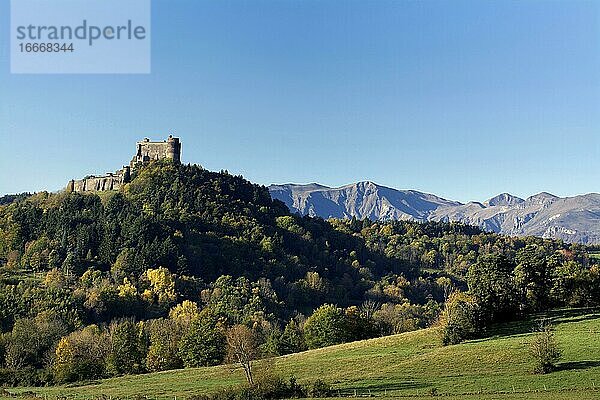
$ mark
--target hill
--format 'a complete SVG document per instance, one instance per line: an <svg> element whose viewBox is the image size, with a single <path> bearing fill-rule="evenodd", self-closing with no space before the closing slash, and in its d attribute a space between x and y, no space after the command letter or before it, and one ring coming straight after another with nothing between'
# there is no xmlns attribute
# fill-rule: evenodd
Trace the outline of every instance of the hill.
<svg viewBox="0 0 600 400"><path fill-rule="evenodd" d="M282 185L270 185L269 190L272 197L281 200L293 211L303 215L318 216L324 218L367 218L379 220L455 221L480 227L486 231L518 236L531 235L546 238L560 239L570 243L600 244L600 194L592 193L579 196L561 198L545 192L523 199L504 192L484 202L471 202L464 204L454 201L447 200L437 196L412 190L398 190L368 182L360 182L336 188L332 188L317 184L301 185L288 184Z"/></svg>
<svg viewBox="0 0 600 400"><path fill-rule="evenodd" d="M484 232L461 223L322 219L292 215L282 202L272 199L267 189L225 172L210 172L198 166L161 160L132 171L131 181L114 191L47 193L16 197L0 207L0 384L17 386L44 385L223 363L228 347L225 336L245 328L254 339L261 354L282 355L325 346L426 328L437 321L442 309L458 307L473 313L447 323L448 344L485 335L488 324L505 317L515 318L556 307L596 306L600 297L600 268L585 246L532 237L518 238ZM415 196L408 205L437 203L436 198Z"/></svg>
<svg viewBox="0 0 600 400"><path fill-rule="evenodd" d="M527 347L535 319L496 326L491 337L441 348L434 328L381 338L349 343L276 358L266 362L281 376L295 375L301 383L320 378L332 384L343 395L371 395L383 398L424 398L435 389L437 394L453 399L596 399L600 395L597 379L600 372L600 348L597 344L600 333L600 315L597 311L581 309L555 311L542 316L553 318L557 324L556 335L564 355L557 371L546 375L532 375ZM210 392L222 387L243 382L243 375L240 369L227 366L181 370L104 380L76 387L59 387L10 390L16 392L32 390L42 396L65 396L71 399L86 399L102 395L123 398L144 394L153 399L172 399Z"/></svg>

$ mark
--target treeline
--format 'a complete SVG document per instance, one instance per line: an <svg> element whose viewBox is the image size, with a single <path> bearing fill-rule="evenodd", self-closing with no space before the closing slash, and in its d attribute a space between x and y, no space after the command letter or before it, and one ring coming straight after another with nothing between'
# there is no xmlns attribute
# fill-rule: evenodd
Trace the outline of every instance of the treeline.
<svg viewBox="0 0 600 400"><path fill-rule="evenodd" d="M40 384L217 364L226 361L228 332L241 325L250 329L257 357L290 353L332 344L424 328L441 319L446 344L483 334L489 323L556 306L586 306L598 304L600 283L598 269L583 246L536 238L515 238L485 233L476 228L453 223L377 222L366 220L325 220L291 215L283 203L271 199L267 189L225 172L214 173L197 166L156 162L134 173L133 181L120 192L94 194L60 193L7 197L0 207L0 310L2 382L14 384Z"/></svg>
<svg viewBox="0 0 600 400"><path fill-rule="evenodd" d="M367 318L356 308L343 309L330 305L321 306L306 320L297 318L288 322L283 331L265 319L256 318L249 324L231 324L211 306L200 309L197 304L187 300L171 309L167 317L141 321L130 318L114 320L108 324L86 325L74 330L57 317L48 313L38 314L34 319L18 319L10 333L3 336L5 368L0 371L0 378L3 384L18 385L37 385L85 380L182 368L209 366L240 361L227 355L232 351L228 338L239 333L240 326L247 334L245 349L252 347L252 359L291 353L338 343L373 337L378 335L376 320Z"/></svg>
<svg viewBox="0 0 600 400"><path fill-rule="evenodd" d="M600 264L589 265L586 256L582 253L579 258L577 254L565 248L550 254L544 246L537 244L529 244L517 251L513 259L501 254L484 254L469 269L467 275L468 293L454 292L447 301L441 320L442 325L443 344L454 344L466 339L476 338L485 335L486 329L491 323L510 320L516 317L557 307L570 306L598 306L600 302Z"/></svg>

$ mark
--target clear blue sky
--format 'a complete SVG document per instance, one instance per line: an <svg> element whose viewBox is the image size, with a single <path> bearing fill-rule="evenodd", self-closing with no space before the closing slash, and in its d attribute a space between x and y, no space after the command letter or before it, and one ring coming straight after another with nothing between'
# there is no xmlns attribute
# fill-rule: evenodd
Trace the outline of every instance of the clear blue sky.
<svg viewBox="0 0 600 400"><path fill-rule="evenodd" d="M600 191L600 1L470 1L464 2L360 1L239 1L157 0L152 2L152 73L148 75L10 75L9 70L9 1L0 0L0 193L61 189L69 179L114 170L130 160L135 141L146 136L159 140L172 132L182 138L184 162L198 163L212 170L226 169L261 184L318 182L330 186L368 179L391 187L423 190L461 201L482 200L505 191L524 197L545 190L562 196Z"/></svg>

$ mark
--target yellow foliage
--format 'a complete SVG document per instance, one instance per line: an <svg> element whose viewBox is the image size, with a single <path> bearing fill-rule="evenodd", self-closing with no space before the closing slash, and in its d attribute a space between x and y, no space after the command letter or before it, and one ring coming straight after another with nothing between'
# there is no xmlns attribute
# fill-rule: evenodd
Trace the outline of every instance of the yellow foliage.
<svg viewBox="0 0 600 400"><path fill-rule="evenodd" d="M166 304L174 302L176 299L175 286L175 282L173 277L169 270L163 267L160 267L156 269L148 269L146 272L146 276L150 284L152 294L156 296L159 304Z"/></svg>
<svg viewBox="0 0 600 400"><path fill-rule="evenodd" d="M129 278L124 278L124 279L122 284L118 286L119 293L119 297L124 298L135 298L137 295L137 290L135 286L127 279Z"/></svg>
<svg viewBox="0 0 600 400"><path fill-rule="evenodd" d="M169 318L182 324L187 324L199 316L200 312L199 308L197 304L189 300L184 300L183 302L171 308L169 314Z"/></svg>
<svg viewBox="0 0 600 400"><path fill-rule="evenodd" d="M44 279L44 286L51 288L61 288L66 286L67 282L66 278L62 272L55 268L47 272L47 273Z"/></svg>

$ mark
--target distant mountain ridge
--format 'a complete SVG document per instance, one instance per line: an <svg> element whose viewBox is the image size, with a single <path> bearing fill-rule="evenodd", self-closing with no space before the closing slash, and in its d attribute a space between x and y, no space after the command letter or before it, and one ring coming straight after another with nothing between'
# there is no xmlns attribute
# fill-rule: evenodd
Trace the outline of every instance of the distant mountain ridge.
<svg viewBox="0 0 600 400"><path fill-rule="evenodd" d="M365 181L334 188L315 183L304 185L288 184L268 186L271 196L284 202L292 212L296 212L302 215L317 216L324 218L366 218L378 220L456 221L480 227L488 231L518 236L530 235L586 244L600 244L600 194L596 193L563 198L544 192L522 199L507 193L502 193L481 203L477 202L462 203L445 199L435 195L412 190L399 190L379 185L369 181Z"/></svg>
<svg viewBox="0 0 600 400"><path fill-rule="evenodd" d="M269 189L271 196L284 202L292 212L298 212L303 215L341 218L350 218L354 216L358 218L368 218L376 220L410 219L419 220L426 219L429 213L443 206L457 206L461 203L446 200L434 195L411 190L398 190L378 185L372 182L365 181L336 188L332 188L316 184L300 185L271 185Z"/></svg>

